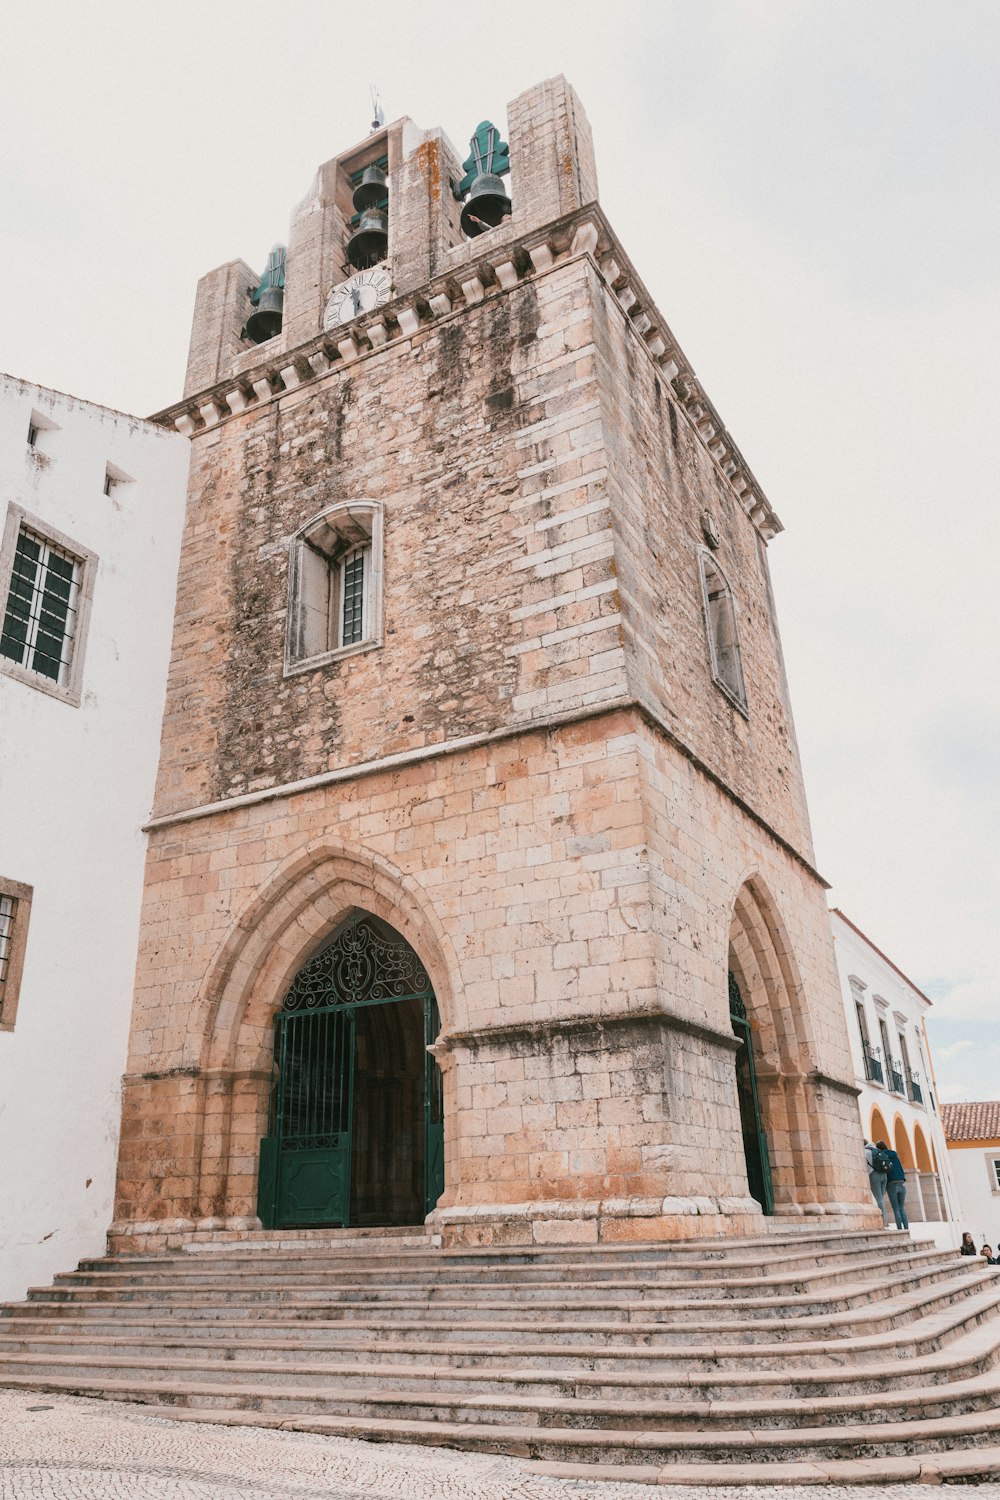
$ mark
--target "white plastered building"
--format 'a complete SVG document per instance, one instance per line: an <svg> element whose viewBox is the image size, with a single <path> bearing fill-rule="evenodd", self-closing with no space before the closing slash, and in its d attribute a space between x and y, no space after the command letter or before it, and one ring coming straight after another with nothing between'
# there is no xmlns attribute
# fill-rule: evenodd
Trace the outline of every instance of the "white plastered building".
<svg viewBox="0 0 1000 1500"><path fill-rule="evenodd" d="M13 1299L84 1256L103 1253L112 1207L120 1105L135 968L145 848L142 826L152 805L189 460L188 442L149 422L0 374L0 1204L0 1299Z"/></svg>
<svg viewBox="0 0 1000 1500"><path fill-rule="evenodd" d="M945 1104L941 1109L948 1148L949 1161L956 1188L963 1229L971 1232L978 1251L987 1242L997 1255L1000 1244L1000 1100Z"/></svg>
<svg viewBox="0 0 1000 1500"><path fill-rule="evenodd" d="M942 1248L956 1248L961 1236L957 1196L951 1172L924 1019L932 1002L845 914L836 909L830 915L855 1074L864 1139L885 1140L899 1155L907 1175L906 1209L913 1238L932 1240Z"/></svg>

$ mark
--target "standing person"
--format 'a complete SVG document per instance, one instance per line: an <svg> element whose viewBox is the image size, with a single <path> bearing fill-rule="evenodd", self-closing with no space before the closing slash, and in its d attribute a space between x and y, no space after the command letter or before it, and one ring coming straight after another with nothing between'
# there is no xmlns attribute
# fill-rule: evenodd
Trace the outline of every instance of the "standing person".
<svg viewBox="0 0 1000 1500"><path fill-rule="evenodd" d="M883 1141L878 1141L876 1150L886 1161L888 1169L887 1195L893 1210L896 1228L908 1230L909 1226L905 1207L906 1185L906 1175L898 1154Z"/></svg>
<svg viewBox="0 0 1000 1500"><path fill-rule="evenodd" d="M869 1181L872 1194L882 1215L883 1227L888 1228L888 1219L885 1198L887 1182L887 1171L884 1165L879 1162L880 1153L872 1142L866 1140L864 1145Z"/></svg>
<svg viewBox="0 0 1000 1500"><path fill-rule="evenodd" d="M966 1231L963 1235L962 1241L959 1250L960 1255L965 1256L975 1256L977 1252L973 1238L970 1232Z"/></svg>

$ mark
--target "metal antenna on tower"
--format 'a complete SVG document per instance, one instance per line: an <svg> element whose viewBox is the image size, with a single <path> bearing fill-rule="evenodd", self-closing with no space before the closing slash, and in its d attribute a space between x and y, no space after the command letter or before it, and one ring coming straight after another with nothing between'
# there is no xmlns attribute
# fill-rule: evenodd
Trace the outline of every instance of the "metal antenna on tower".
<svg viewBox="0 0 1000 1500"><path fill-rule="evenodd" d="M385 123L384 112L380 101L378 87L372 83L370 89L373 119L371 125L371 133L375 133L382 129Z"/></svg>

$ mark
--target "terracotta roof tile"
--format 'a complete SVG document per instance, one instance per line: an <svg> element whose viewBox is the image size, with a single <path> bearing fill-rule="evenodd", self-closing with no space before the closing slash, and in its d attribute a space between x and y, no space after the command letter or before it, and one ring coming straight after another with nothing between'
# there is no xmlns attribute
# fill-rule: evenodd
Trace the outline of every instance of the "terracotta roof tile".
<svg viewBox="0 0 1000 1500"><path fill-rule="evenodd" d="M941 1105L941 1117L947 1140L954 1141L1000 1139L1000 1100L946 1104Z"/></svg>

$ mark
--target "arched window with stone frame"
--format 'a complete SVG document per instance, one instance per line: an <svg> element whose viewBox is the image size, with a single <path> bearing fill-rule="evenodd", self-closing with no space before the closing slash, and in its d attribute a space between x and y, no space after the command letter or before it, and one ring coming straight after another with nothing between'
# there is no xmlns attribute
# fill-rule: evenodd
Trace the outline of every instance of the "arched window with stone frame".
<svg viewBox="0 0 1000 1500"><path fill-rule="evenodd" d="M717 686L741 713L748 716L748 704L738 639L737 618L733 590L713 555L704 549L699 549L700 571L712 676Z"/></svg>
<svg viewBox="0 0 1000 1500"><path fill-rule="evenodd" d="M321 512L297 532L290 543L288 608L285 661L285 674L306 670L382 644L383 510L378 502L362 500L340 503Z"/></svg>

